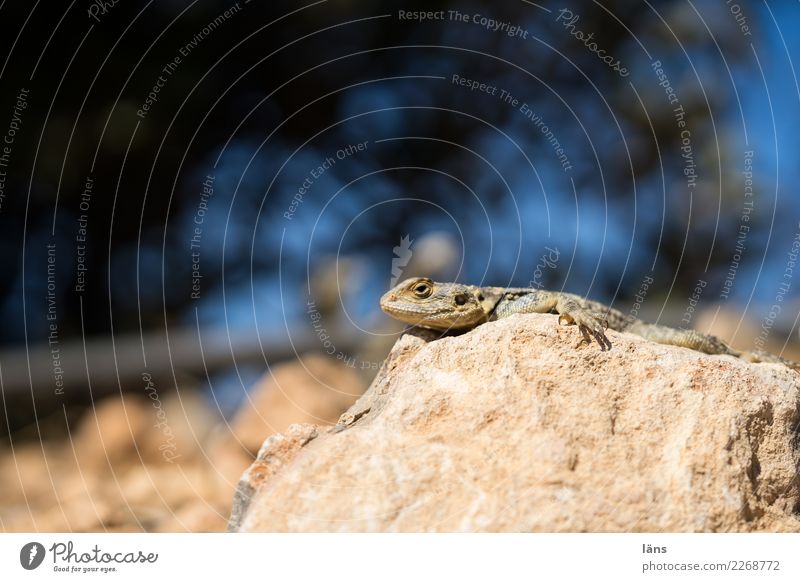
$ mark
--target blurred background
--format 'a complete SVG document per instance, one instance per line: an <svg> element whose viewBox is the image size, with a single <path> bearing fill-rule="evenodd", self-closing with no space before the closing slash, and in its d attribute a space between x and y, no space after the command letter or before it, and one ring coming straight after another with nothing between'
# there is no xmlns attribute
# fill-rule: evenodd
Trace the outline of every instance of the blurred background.
<svg viewBox="0 0 800 582"><path fill-rule="evenodd" d="M236 482L265 437L295 422L331 423L363 392L401 330L378 310L378 298L395 282L416 274L474 284L545 287L580 293L652 321L714 333L740 348L760 348L798 359L800 199L795 186L800 178L800 88L793 62L800 54L800 9L796 3L744 1L578 2L245 1L77 2L64 6L9 0L0 3L0 286L1 486L0 525L4 530L216 530L224 528Z"/></svg>

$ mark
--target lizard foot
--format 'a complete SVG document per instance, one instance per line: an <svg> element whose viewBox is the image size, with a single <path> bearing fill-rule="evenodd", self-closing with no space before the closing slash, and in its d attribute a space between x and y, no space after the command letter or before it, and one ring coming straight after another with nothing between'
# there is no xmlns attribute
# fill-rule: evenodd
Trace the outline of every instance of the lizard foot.
<svg viewBox="0 0 800 582"><path fill-rule="evenodd" d="M584 309L580 308L566 313L559 314L559 325L563 321L576 324L582 335L581 340L576 344L576 348L580 347L585 344L591 344L593 337L604 351L611 348L611 342L604 333L608 326L607 320Z"/></svg>

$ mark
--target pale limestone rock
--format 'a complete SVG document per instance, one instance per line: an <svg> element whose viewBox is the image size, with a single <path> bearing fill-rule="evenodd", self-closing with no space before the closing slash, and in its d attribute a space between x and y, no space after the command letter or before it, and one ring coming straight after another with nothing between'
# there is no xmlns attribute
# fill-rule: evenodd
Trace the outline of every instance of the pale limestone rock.
<svg viewBox="0 0 800 582"><path fill-rule="evenodd" d="M312 425L298 425L265 441L257 461L242 478L230 528L243 531L800 531L800 482L797 478L800 374L778 364L748 364L729 356L709 356L686 349L659 345L628 334L608 332L613 348L604 352L596 345L574 348L580 335L574 326L558 326L555 315L520 315L481 326L468 334L431 341L407 334L399 340L372 386L332 430L324 433Z"/></svg>

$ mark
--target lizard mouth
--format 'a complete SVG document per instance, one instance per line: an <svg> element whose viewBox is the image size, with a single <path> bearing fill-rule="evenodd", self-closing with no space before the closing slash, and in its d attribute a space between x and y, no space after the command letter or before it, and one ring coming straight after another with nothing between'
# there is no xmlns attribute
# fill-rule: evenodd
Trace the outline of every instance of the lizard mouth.
<svg viewBox="0 0 800 582"><path fill-rule="evenodd" d="M382 310L388 314L401 320L407 323L411 323L418 324L423 322L431 315L438 315L432 310L428 310L422 311L418 305L413 304L407 305L397 300L396 296L384 296L380 303Z"/></svg>
<svg viewBox="0 0 800 582"><path fill-rule="evenodd" d="M475 325L473 319L464 313L460 314L446 309L439 309L428 306L424 306L411 302L400 300L394 295L387 293L381 300L380 305L383 311L394 318L408 324L439 330L456 330Z"/></svg>
<svg viewBox="0 0 800 582"><path fill-rule="evenodd" d="M435 320L430 322L429 318L439 315L435 309L425 308L419 305L405 301L399 300L395 294L388 293L381 298L380 305L383 311L389 315L406 323L417 325L426 325L430 326L435 325Z"/></svg>

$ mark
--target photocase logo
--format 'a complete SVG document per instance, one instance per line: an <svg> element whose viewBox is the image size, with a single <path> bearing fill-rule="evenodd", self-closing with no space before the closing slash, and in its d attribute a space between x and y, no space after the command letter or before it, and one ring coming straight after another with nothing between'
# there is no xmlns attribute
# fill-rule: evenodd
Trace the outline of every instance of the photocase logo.
<svg viewBox="0 0 800 582"><path fill-rule="evenodd" d="M32 570L37 568L43 561L45 557L45 549L43 545L37 542L29 542L23 546L20 552L20 562L23 568L27 570Z"/></svg>
<svg viewBox="0 0 800 582"><path fill-rule="evenodd" d="M395 256L392 260L392 275L390 287L394 287L398 282L403 271L403 267L407 266L412 256L411 245L414 241L410 239L410 235L402 237L399 245L393 248L393 252Z"/></svg>

